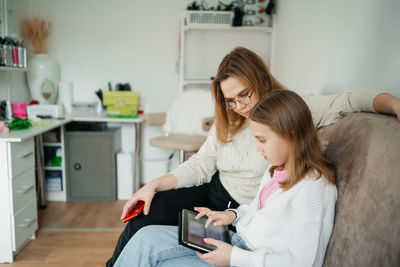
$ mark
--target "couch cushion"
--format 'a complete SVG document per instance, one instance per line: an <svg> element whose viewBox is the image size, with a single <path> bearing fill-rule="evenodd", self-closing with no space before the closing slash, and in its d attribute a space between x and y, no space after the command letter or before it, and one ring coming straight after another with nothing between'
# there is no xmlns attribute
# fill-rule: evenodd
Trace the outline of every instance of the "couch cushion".
<svg viewBox="0 0 400 267"><path fill-rule="evenodd" d="M344 118L332 125L319 130L319 136L322 142L326 147L325 156L336 165L336 184L338 188L338 200L336 206L335 225L327 251L324 266L400 266L400 124L395 117L380 114L358 113Z"/></svg>

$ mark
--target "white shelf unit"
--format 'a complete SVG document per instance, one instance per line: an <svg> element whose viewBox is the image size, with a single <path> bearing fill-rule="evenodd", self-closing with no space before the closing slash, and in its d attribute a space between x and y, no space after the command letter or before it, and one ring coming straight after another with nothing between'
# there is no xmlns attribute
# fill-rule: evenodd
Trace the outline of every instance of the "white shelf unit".
<svg viewBox="0 0 400 267"><path fill-rule="evenodd" d="M185 86L190 85L210 85L212 82L212 80L200 79L187 79L183 80L183 82L184 87Z"/></svg>
<svg viewBox="0 0 400 267"><path fill-rule="evenodd" d="M58 191L53 191L47 192L47 187L45 188L46 194L46 201L58 201L65 202L67 201L66 184L66 169L65 160L66 162L65 153L65 131L64 126L60 126L62 127L57 128L51 131L58 131L60 138L60 142L43 142L43 149L45 154L46 152L46 148L61 148L61 166L49 166L45 161L44 163L45 181L47 182L46 174L47 175L49 171L55 171L61 173L61 184L62 190ZM45 135L46 133L42 134ZM46 159L46 154L45 156Z"/></svg>
<svg viewBox="0 0 400 267"><path fill-rule="evenodd" d="M248 31L255 32L264 32L268 33L272 32L272 27L265 27L245 26L234 27L232 26L223 26L197 25L193 25L189 26L185 24L183 27L184 31L196 30L200 31L202 30L206 31L211 30L220 30L229 31L244 32Z"/></svg>
<svg viewBox="0 0 400 267"><path fill-rule="evenodd" d="M10 67L0 66L0 71L20 71L24 72L28 69L27 68L17 67Z"/></svg>
<svg viewBox="0 0 400 267"><path fill-rule="evenodd" d="M51 147L58 147L62 144L61 143L55 142L47 142L43 144L44 146Z"/></svg>
<svg viewBox="0 0 400 267"><path fill-rule="evenodd" d="M271 66L273 45L274 31L273 27L252 27L248 26L238 27L214 25L192 25L188 26L186 22L186 13L184 13L181 19L180 42L180 58L179 62L180 66L180 84L181 92L187 89L209 89L213 78L216 74L218 67L224 56L238 46L243 46L257 53L265 61L268 66Z"/></svg>
<svg viewBox="0 0 400 267"><path fill-rule="evenodd" d="M60 166L45 166L44 169L47 170L62 171L62 167Z"/></svg>

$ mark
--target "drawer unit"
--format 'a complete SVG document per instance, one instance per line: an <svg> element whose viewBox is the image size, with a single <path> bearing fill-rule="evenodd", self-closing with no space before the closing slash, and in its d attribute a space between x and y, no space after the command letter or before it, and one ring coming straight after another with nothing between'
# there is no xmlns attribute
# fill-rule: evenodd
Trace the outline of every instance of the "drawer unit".
<svg viewBox="0 0 400 267"><path fill-rule="evenodd" d="M13 208L13 214L17 213L25 206L32 201L36 201L35 178L35 168L31 167L30 169L24 172L15 178L14 178L12 182Z"/></svg>
<svg viewBox="0 0 400 267"><path fill-rule="evenodd" d="M17 214L13 218L13 238L14 236L13 245L13 250L16 251L18 250L20 246L34 234L38 227L36 201L32 201L32 202Z"/></svg>
<svg viewBox="0 0 400 267"><path fill-rule="evenodd" d="M32 138L19 143L12 143L10 144L11 148L11 160L12 178L16 177L20 174L29 169L35 165L35 156L34 139Z"/></svg>

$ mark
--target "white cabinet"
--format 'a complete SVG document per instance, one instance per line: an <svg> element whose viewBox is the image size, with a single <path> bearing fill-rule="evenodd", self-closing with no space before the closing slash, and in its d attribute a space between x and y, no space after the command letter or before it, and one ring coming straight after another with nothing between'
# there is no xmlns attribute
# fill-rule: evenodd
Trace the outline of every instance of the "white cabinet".
<svg viewBox="0 0 400 267"><path fill-rule="evenodd" d="M46 196L47 200L54 201L66 201L65 179L64 132L63 122L55 121L54 126L44 129L38 129L38 126L22 131L16 131L0 138L0 229L1 233L0 244L0 262L12 262L15 254L19 252L29 240L35 238L35 232L38 228L37 205L35 170L35 144L34 140L35 136L44 135L54 132L59 138L54 140L54 142L47 142L43 143L44 149L48 147L53 148L59 148L61 151L61 161L58 161L60 166L45 166L45 171L56 171L60 173L62 185L58 191L47 192Z"/></svg>
<svg viewBox="0 0 400 267"><path fill-rule="evenodd" d="M59 142L46 142L45 147L50 146L60 147L64 155L64 125L72 120L68 118L64 120L50 120L44 125L36 125L28 129L19 131L12 131L7 134L0 134L0 234L0 263L5 262L13 262L14 255L20 251L29 240L35 237L35 232L38 228L37 213L36 180L35 177L35 161L36 149L34 140L41 135L54 129L60 134ZM64 162L57 169L61 169L63 180L63 190L60 192L53 192L47 195L47 200L66 200Z"/></svg>
<svg viewBox="0 0 400 267"><path fill-rule="evenodd" d="M38 229L37 212L35 174L35 151L33 137L18 143L10 142L0 142L0 210L1 214L0 221L0 229L2 229L2 237L0 240L0 262L12 262L14 253L19 251L28 240L35 237L35 231Z"/></svg>
<svg viewBox="0 0 400 267"><path fill-rule="evenodd" d="M184 14L181 21L180 38L180 61L179 59L180 83L181 91L191 88L195 89L202 88L209 88L212 78L216 74L218 67L224 56L238 46L243 46L255 52L270 66L272 61L271 56L273 47L273 27L236 27L226 26L204 25L188 26L186 20L186 14Z"/></svg>

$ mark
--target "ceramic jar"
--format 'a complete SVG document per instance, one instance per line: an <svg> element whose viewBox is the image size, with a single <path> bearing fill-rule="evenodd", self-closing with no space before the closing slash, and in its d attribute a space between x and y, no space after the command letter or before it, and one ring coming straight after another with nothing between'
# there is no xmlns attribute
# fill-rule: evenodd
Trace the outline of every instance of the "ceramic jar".
<svg viewBox="0 0 400 267"><path fill-rule="evenodd" d="M55 104L57 100L58 88L59 83L61 74L60 67L59 63L53 58L47 54L36 54L28 61L27 79L31 94L32 100L38 100L40 104Z"/></svg>

